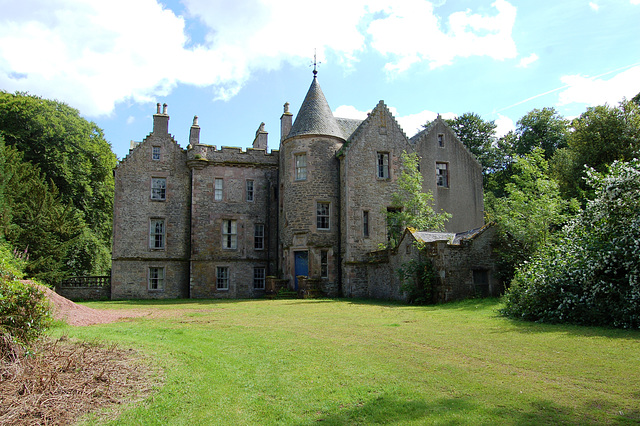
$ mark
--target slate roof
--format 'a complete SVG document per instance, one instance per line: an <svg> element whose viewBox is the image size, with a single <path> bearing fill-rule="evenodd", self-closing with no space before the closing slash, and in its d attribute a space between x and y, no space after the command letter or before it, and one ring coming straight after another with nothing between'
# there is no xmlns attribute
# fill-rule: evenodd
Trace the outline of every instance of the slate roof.
<svg viewBox="0 0 640 426"><path fill-rule="evenodd" d="M450 241L457 235L453 233L434 232L430 232L416 231L412 233L416 239L420 241L428 243L428 242L445 241Z"/></svg>
<svg viewBox="0 0 640 426"><path fill-rule="evenodd" d="M343 131L344 139L348 140L358 127L363 121L358 119L342 118L336 117L337 124L341 129Z"/></svg>
<svg viewBox="0 0 640 426"><path fill-rule="evenodd" d="M412 231L413 236L419 241L427 243L439 241L448 241L452 245L460 245L463 240L471 240L488 228L494 224L492 222L481 227L462 232L456 233L432 232Z"/></svg>
<svg viewBox="0 0 640 426"><path fill-rule="evenodd" d="M333 136L345 139L344 131L338 123L334 116L315 76L302 104L287 138L304 135L324 135Z"/></svg>

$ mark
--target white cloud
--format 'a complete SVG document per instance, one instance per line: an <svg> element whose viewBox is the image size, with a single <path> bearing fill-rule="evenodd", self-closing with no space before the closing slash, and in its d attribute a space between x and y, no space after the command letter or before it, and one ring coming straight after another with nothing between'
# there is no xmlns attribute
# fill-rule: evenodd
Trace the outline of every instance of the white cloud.
<svg viewBox="0 0 640 426"><path fill-rule="evenodd" d="M395 61L387 63L385 68L390 72L402 72L419 61L427 61L432 69L451 64L456 57L487 56L499 60L516 57L517 50L511 34L516 15L516 8L504 0L496 0L491 6L497 10L497 14L490 16L475 14L468 10L451 14L445 26L436 14L432 3L419 0L408 0L400 2L395 2L385 8L386 17L372 22L367 31L372 36L371 47L383 54L393 57Z"/></svg>
<svg viewBox="0 0 640 426"><path fill-rule="evenodd" d="M389 107L390 112L395 118L408 137L411 137L423 129L423 125L430 121L434 120L439 113L427 110L426 110L413 114L402 116L398 115L396 107ZM370 111L360 111L352 105L342 105L335 109L333 113L336 117L357 119L364 120ZM441 114L442 118L448 119L452 119L456 117L456 114L450 112Z"/></svg>
<svg viewBox="0 0 640 426"><path fill-rule="evenodd" d="M528 56L521 59L517 67L526 68L530 65L535 62L539 59L538 55L534 53L532 53L532 54Z"/></svg>
<svg viewBox="0 0 640 426"><path fill-rule="evenodd" d="M432 68L452 63L455 58L479 55L499 59L514 57L518 54L511 35L517 9L505 0L495 0L489 15L483 15L467 10L442 18L437 15L431 2L420 0L339 0L280 2L266 2L259 0L237 0L233 2L202 0L183 0L185 16L179 16L154 0L112 0L103 2L83 0L33 0L29 2L13 2L3 10L0 20L0 88L11 91L20 90L63 100L90 116L112 114L116 103L124 101L147 102L159 96L167 96L179 83L211 88L216 99L228 99L236 95L255 70L275 70L285 62L308 65L311 51L317 46L320 62L329 54L347 69L356 65L360 54L368 48L393 58L385 67L390 72L403 71L418 62L426 61ZM199 43L191 41L188 31L196 21L205 33Z"/></svg>
<svg viewBox="0 0 640 426"><path fill-rule="evenodd" d="M640 0L630 0L630 3L633 5L638 5L640 4Z"/></svg>
<svg viewBox="0 0 640 426"><path fill-rule="evenodd" d="M127 124L129 125L134 123L135 121L135 117L133 116L129 116L126 121L126 125Z"/></svg>
<svg viewBox="0 0 640 426"><path fill-rule="evenodd" d="M514 121L510 118L501 114L498 114L498 118L494 121L497 126L496 129L496 133L497 137L501 137L505 135L510 131L515 130L515 126Z"/></svg>
<svg viewBox="0 0 640 426"><path fill-rule="evenodd" d="M630 99L638 93L640 93L640 66L635 66L622 72L607 80L600 78L591 78L578 75L571 75L562 77L561 81L568 87L559 93L559 105L565 105L573 103L581 103L590 106L601 105L607 103L614 106L624 98Z"/></svg>
<svg viewBox="0 0 640 426"><path fill-rule="evenodd" d="M597 3L593 2L589 2L589 5L591 9L597 12L598 10L599 12L599 5ZM633 3L633 0L632 1Z"/></svg>

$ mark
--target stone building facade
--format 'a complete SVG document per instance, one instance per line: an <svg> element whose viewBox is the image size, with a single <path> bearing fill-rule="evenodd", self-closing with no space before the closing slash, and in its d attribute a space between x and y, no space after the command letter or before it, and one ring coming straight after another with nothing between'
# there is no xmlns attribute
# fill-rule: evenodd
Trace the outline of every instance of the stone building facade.
<svg viewBox="0 0 640 426"><path fill-rule="evenodd" d="M244 150L201 143L197 118L191 128L189 147L182 149L168 132L168 116L166 106L155 113L153 132L131 150L115 169L114 234L112 280L112 298L249 298L263 295L267 275L287 280L291 289L298 289L298 276L316 280L324 293L331 296L366 297L370 295L370 253L387 242L386 216L401 170L401 154L405 151L419 153L425 191L433 192L436 211L444 210L453 215L446 231L459 232L483 226L482 178L480 165L439 117L426 129L409 140L383 101L376 105L365 120L335 118L315 76L294 121L287 102L281 117L279 149L269 151L264 123L259 126L252 148Z"/></svg>

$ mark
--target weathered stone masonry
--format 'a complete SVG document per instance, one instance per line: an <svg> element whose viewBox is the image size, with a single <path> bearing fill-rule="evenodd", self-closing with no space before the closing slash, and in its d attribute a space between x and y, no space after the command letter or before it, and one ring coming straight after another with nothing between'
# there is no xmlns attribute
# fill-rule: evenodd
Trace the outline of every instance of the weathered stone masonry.
<svg viewBox="0 0 640 426"><path fill-rule="evenodd" d="M382 288L379 279L372 280L372 273L391 283L395 274L391 266L380 263L373 272L369 254L387 241L385 213L397 188L402 152L418 152L426 189L433 192L436 211L443 209L454 216L446 229L452 233L483 226L482 184L481 167L439 117L426 129L409 140L382 100L363 121L334 117L315 76L294 122L288 102L281 117L280 149L269 151L264 123L259 126L252 148L244 150L200 143L197 116L192 126L187 150L182 149L168 132L169 115L165 106L154 115L153 131L122 160L115 170L114 235L112 279L112 298L246 298L262 296L267 275L287 280L289 288L296 289L298 276L309 277L329 296L376 297L400 299L404 297L398 288Z"/></svg>

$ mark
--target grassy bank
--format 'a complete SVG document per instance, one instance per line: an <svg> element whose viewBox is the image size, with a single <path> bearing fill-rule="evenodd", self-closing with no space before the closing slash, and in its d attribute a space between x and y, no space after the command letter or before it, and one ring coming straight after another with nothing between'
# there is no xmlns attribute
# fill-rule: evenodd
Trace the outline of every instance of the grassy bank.
<svg viewBox="0 0 640 426"><path fill-rule="evenodd" d="M411 424L636 424L640 419L640 332L514 322L497 316L497 300L472 301L432 307L417 307L346 300L255 300L251 301L108 302L86 304L97 309L148 309L148 316L105 325L55 329L56 334L65 333L81 339L98 339L138 348L152 355L165 370L165 384L153 397L125 411L118 424L316 424L353 424L376 423Z"/></svg>

